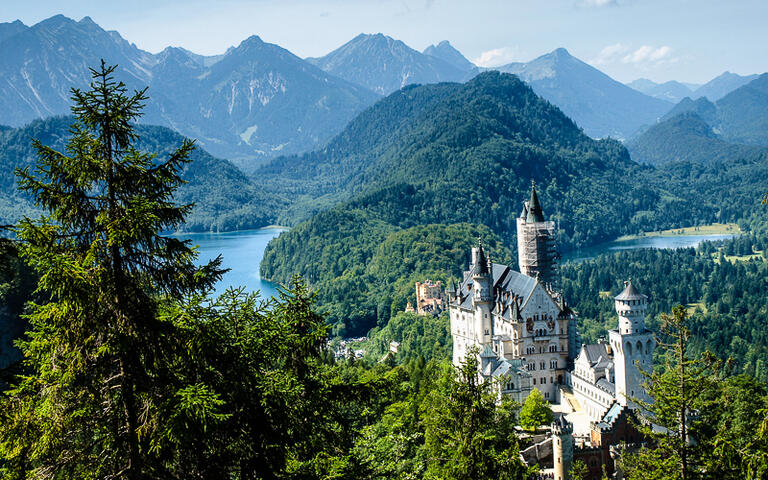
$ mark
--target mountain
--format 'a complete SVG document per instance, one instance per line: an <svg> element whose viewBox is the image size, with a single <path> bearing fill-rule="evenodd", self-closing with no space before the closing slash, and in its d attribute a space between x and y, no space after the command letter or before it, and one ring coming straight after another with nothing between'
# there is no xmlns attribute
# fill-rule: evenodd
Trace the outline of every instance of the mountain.
<svg viewBox="0 0 768 480"><path fill-rule="evenodd" d="M612 137L620 139L628 138L642 126L655 123L658 118L671 108L671 103L647 96L615 80L593 67L570 55L567 50L561 48L526 63L513 63L496 68L499 71L516 74L530 85L536 93L557 106L580 126L593 138Z"/></svg>
<svg viewBox="0 0 768 480"><path fill-rule="evenodd" d="M640 78L626 85L649 96L671 102L676 103L684 98L692 95L693 90L683 83L675 81L670 81L659 84L650 80Z"/></svg>
<svg viewBox="0 0 768 480"><path fill-rule="evenodd" d="M183 171L183 178L187 183L181 186L176 195L176 201L180 203L195 203L195 207L187 219L185 229L192 231L221 230L231 230L262 227L275 222L276 212L285 207L286 200L276 195L265 192L229 161L216 158L198 146L191 154L191 161ZM38 158L32 144L32 139L38 139L43 143L61 151L70 135L69 129L74 117L61 116L32 122L22 128L0 130L0 224L14 223L23 215L33 216L38 214L28 197L17 190L14 169L33 166ZM161 160L181 144L184 137L165 127L139 125L136 130L141 139L137 145L141 151L157 153Z"/></svg>
<svg viewBox="0 0 768 480"><path fill-rule="evenodd" d="M465 57L446 40L445 40L435 45L431 45L424 50L423 54L443 60L459 70L468 72L478 68Z"/></svg>
<svg viewBox="0 0 768 480"><path fill-rule="evenodd" d="M61 15L57 15L0 41L0 49L4 52L0 59L0 77L4 78L0 85L0 123L16 126L20 126L32 120L53 115L69 113L71 87L82 88L87 87L90 76L88 68L97 65L102 57L121 66L120 78L132 89L149 84L151 76L150 70L155 61L151 54L143 52L117 35L103 30L88 17L76 22Z"/></svg>
<svg viewBox="0 0 768 480"><path fill-rule="evenodd" d="M726 71L695 90L692 96L693 99L705 97L714 102L725 96L729 93L757 78L757 74L742 76Z"/></svg>
<svg viewBox="0 0 768 480"><path fill-rule="evenodd" d="M768 146L768 73L756 77L750 82L736 89L713 103L705 97L701 97L694 101L689 98L684 99L671 110L664 118L671 118L682 113L694 112L712 127L715 132L728 142L747 145Z"/></svg>
<svg viewBox="0 0 768 480"><path fill-rule="evenodd" d="M632 159L638 162L659 165L675 162L690 162L704 164L714 164L720 162L728 162L748 156L760 150L759 148L729 143L718 136L712 129L709 124L696 113L692 111L674 116L651 127L636 139L628 143L627 147L630 152Z"/></svg>
<svg viewBox="0 0 768 480"><path fill-rule="evenodd" d="M275 160L259 172L259 177L280 176L316 178L317 193L346 191L348 199L298 225L269 244L261 267L264 277L282 282L296 272L306 276L318 290L321 305L344 333L366 332L389 306L390 285L415 279L420 246L404 247L395 255L376 253L397 234L420 228L437 232L446 225L464 222L487 228L509 245L514 245L515 217L535 180L547 217L558 220L562 231L560 241L564 248L573 248L666 222L683 221L673 206L678 199L642 182L632 183L645 169L631 161L625 148L614 140L593 140L557 108L539 97L516 76L488 71L463 84L446 83L411 87L395 92L360 115L323 149L306 155ZM453 253L458 245L441 236L430 241ZM401 277L382 280L398 261L406 266ZM394 259L372 264L374 258Z"/></svg>
<svg viewBox="0 0 768 480"><path fill-rule="evenodd" d="M7 38L11 37L28 29L28 27L19 20L12 22L4 23L0 23L0 43Z"/></svg>
<svg viewBox="0 0 768 480"><path fill-rule="evenodd" d="M467 72L460 69L445 60L418 52L401 41L379 34L361 34L327 55L317 58L306 59L326 72L348 81L362 86L380 94L388 94L409 84L424 84L448 81L461 81L467 78Z"/></svg>
<svg viewBox="0 0 768 480"><path fill-rule="evenodd" d="M90 80L89 69L103 59L120 67L115 75L130 88L150 87L150 98L142 121L167 126L186 136L197 138L201 145L215 154L237 161L242 165L272 157L279 153L305 151L323 143L343 128L354 115L377 100L379 95L330 75L278 46L264 42L254 35L222 55L208 57L197 55L181 48L168 48L155 56L126 41L116 32L107 32L87 17L77 22L59 14L28 28L16 24L2 24L0 46L4 53L0 61L0 123L18 127L34 119L69 113L70 87L85 88Z"/></svg>

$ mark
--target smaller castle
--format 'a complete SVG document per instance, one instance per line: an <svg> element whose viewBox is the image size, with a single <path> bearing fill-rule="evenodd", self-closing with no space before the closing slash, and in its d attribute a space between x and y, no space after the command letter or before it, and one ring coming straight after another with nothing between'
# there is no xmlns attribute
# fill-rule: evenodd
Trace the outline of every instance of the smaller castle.
<svg viewBox="0 0 768 480"><path fill-rule="evenodd" d="M428 315L426 314L439 315L445 309L446 301L445 292L441 281L434 282L429 279L422 283L420 282L415 282L416 290L416 313L420 315Z"/></svg>

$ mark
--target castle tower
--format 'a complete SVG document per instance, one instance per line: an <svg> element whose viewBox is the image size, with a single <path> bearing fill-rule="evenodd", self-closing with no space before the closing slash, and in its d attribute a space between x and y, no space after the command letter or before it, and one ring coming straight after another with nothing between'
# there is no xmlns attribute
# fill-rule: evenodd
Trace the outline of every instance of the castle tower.
<svg viewBox="0 0 768 480"><path fill-rule="evenodd" d="M554 221L546 221L534 185L532 185L530 200L525 202L523 210L517 222L518 260L520 272L531 277L538 277L540 282L551 290L556 289L559 283L559 278L557 268L557 257L555 226Z"/></svg>
<svg viewBox="0 0 768 480"><path fill-rule="evenodd" d="M552 437L554 473L554 480L570 480L570 474L573 458L573 425L563 415L559 415L551 425Z"/></svg>
<svg viewBox="0 0 768 480"><path fill-rule="evenodd" d="M474 309L475 338L477 343L483 346L491 345L491 341L493 334L493 321L491 312L493 304L493 294L491 286L491 266L490 262L486 257L482 244L482 240L478 239L478 247L472 248L472 263L471 268L473 284L472 298Z"/></svg>
<svg viewBox="0 0 768 480"><path fill-rule="evenodd" d="M642 385L646 381L640 370L651 372L652 368L652 358L655 347L655 341L653 335L646 327L644 322L647 306L647 296L640 293L630 281L625 283L625 288L615 299L615 306L619 319L618 329L609 331L609 339L614 352L614 361L616 394L618 402L623 405L630 405L632 397L647 402L651 401Z"/></svg>

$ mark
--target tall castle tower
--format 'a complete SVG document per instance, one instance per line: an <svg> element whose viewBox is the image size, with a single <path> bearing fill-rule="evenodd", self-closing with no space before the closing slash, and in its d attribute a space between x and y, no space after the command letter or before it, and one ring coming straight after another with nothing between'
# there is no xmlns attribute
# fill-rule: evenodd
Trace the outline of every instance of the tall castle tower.
<svg viewBox="0 0 768 480"><path fill-rule="evenodd" d="M615 299L615 306L619 319L618 329L609 331L610 343L614 352L614 360L616 396L620 404L628 405L633 397L649 403L650 399L642 386L645 379L639 370L652 371L652 357L655 346L655 341L653 335L646 327L644 322L647 305L647 296L640 293L630 281L625 283L625 288Z"/></svg>
<svg viewBox="0 0 768 480"><path fill-rule="evenodd" d="M556 240L555 225L553 221L545 221L542 209L534 185L532 185L530 200L524 204L523 210L517 221L518 259L520 272L531 277L538 278L541 283L551 290L557 287L559 280L557 268L557 262L558 256L556 246Z"/></svg>
<svg viewBox="0 0 768 480"><path fill-rule="evenodd" d="M570 480L570 472L573 460L573 425L562 415L557 417L551 425L553 452L554 476L554 480Z"/></svg>

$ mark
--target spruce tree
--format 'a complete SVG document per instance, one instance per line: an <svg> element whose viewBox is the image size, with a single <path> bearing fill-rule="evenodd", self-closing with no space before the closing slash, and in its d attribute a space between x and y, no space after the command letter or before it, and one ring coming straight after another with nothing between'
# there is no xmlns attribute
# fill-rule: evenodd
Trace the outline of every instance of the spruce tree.
<svg viewBox="0 0 768 480"><path fill-rule="evenodd" d="M89 90L72 89L73 111L76 118L64 153L34 142L39 158L36 168L17 172L20 185L48 215L35 220L25 218L16 228L23 255L40 276L38 291L48 299L31 306L29 335L21 343L27 375L21 377L0 403L0 458L4 458L3 474L10 478L166 478L171 476L163 460L168 411L203 402L215 407L218 399L203 388L195 390L175 382L174 369L186 346L174 320L156 315L161 305L210 288L221 276L220 258L202 267L194 266L195 253L188 243L162 233L175 230L193 206L174 204L173 194L182 182L180 174L194 145L188 140L163 161L134 149L137 136L133 129L147 98L145 89L129 95L124 84L114 79L115 66L102 64L91 71L93 79Z"/></svg>

